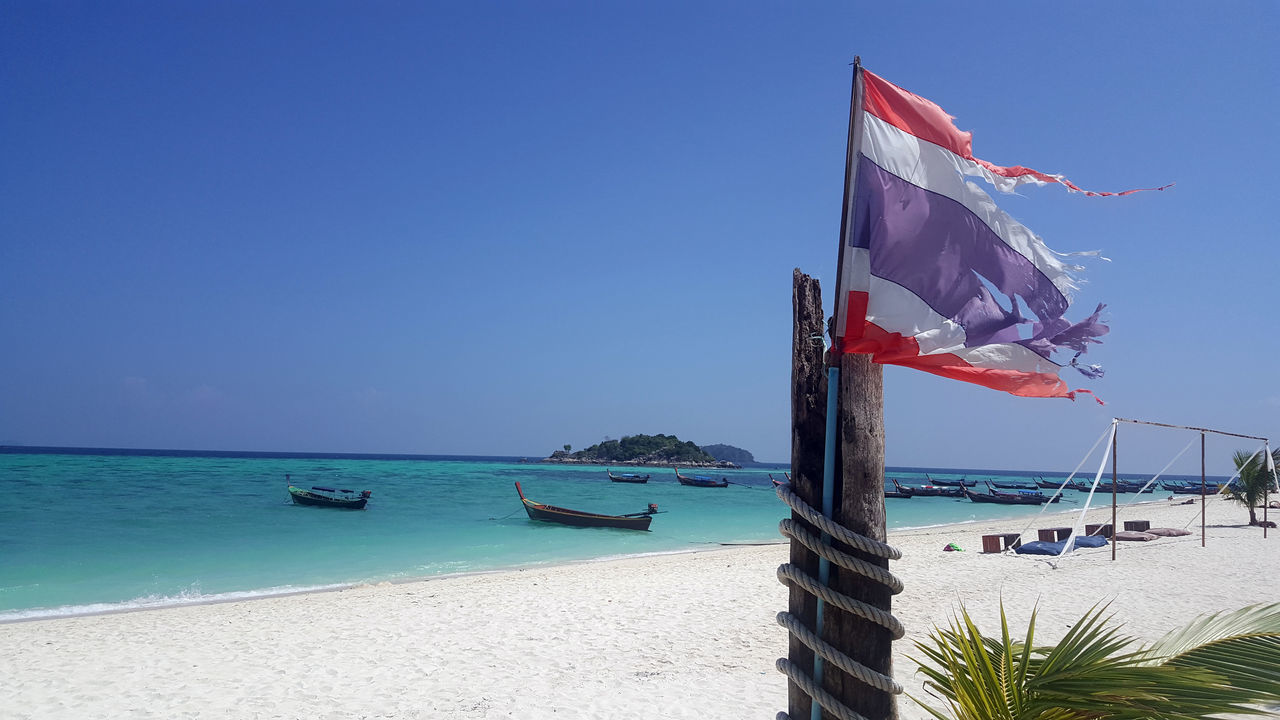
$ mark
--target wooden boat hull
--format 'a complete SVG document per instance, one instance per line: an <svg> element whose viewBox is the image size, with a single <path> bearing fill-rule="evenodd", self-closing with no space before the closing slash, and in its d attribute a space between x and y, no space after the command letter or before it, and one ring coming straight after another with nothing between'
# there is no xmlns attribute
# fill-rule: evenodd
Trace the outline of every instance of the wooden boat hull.
<svg viewBox="0 0 1280 720"><path fill-rule="evenodd" d="M957 486L953 487L923 486L918 486L913 488L914 494L924 497L952 497L959 498L964 496L962 487Z"/></svg>
<svg viewBox="0 0 1280 720"><path fill-rule="evenodd" d="M885 498L910 499L915 493L915 489L911 487L902 485L897 479L890 479L890 480L895 489L891 490L885 489Z"/></svg>
<svg viewBox="0 0 1280 720"><path fill-rule="evenodd" d="M1203 493L1205 495L1216 495L1218 491L1218 485L1207 485L1203 488L1198 485L1182 485L1184 486L1162 484L1163 489L1174 494L1193 495L1199 496Z"/></svg>
<svg viewBox="0 0 1280 720"><path fill-rule="evenodd" d="M653 509L644 513L638 513L634 516L618 516L597 514L563 508L533 501L524 497L519 481L516 487L529 519L551 522L578 527L606 527L635 530L648 531L652 520Z"/></svg>
<svg viewBox="0 0 1280 720"><path fill-rule="evenodd" d="M299 505L345 509L365 509L369 496L366 491L349 498L331 496L292 486L288 487L292 501Z"/></svg>
<svg viewBox="0 0 1280 720"><path fill-rule="evenodd" d="M718 488L728 487L729 483L727 479L718 481L708 478L684 476L679 473L678 468L675 469L676 479L681 485L695 487Z"/></svg>
<svg viewBox="0 0 1280 720"><path fill-rule="evenodd" d="M1011 494L991 494L977 493L970 491L966 487L965 495L971 502L1016 505L1039 505L1045 503L1048 499L1042 496L1038 497L1030 496L1019 496Z"/></svg>
<svg viewBox="0 0 1280 720"><path fill-rule="evenodd" d="M677 478L681 485L695 487L722 488L729 486L727 481L702 480L694 478L689 478L679 477Z"/></svg>
<svg viewBox="0 0 1280 720"><path fill-rule="evenodd" d="M1035 490L1035 486L1020 483L991 482L990 484L996 488L1014 490Z"/></svg>
<svg viewBox="0 0 1280 720"><path fill-rule="evenodd" d="M625 474L617 476L613 475L611 472L607 471L607 475L612 482L629 483L643 484L648 482L650 475Z"/></svg>
<svg viewBox="0 0 1280 720"><path fill-rule="evenodd" d="M1129 485L1122 483L1115 487L1117 493L1137 493L1142 489L1142 484ZM1112 484L1108 482L1106 483L1100 483L1097 487L1097 492L1102 493L1112 493ZM1087 484L1067 486L1081 492L1089 492L1091 485ZM1141 492L1147 493L1155 492L1155 487L1154 485Z"/></svg>

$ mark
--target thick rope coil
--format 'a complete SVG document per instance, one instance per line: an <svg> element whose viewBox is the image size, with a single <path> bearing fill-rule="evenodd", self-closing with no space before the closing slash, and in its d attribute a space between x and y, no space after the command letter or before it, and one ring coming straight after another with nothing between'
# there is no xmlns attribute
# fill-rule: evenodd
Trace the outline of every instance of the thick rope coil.
<svg viewBox="0 0 1280 720"><path fill-rule="evenodd" d="M799 498L785 483L779 486L776 491L780 499L799 515L832 538L873 556L896 560L902 558L899 550L891 546L855 533L827 518Z"/></svg>
<svg viewBox="0 0 1280 720"><path fill-rule="evenodd" d="M824 660L870 686L887 693L900 694L903 688L893 678L868 668L821 639L790 613L782 612L777 615L777 622ZM828 603L886 628L896 640L904 636L905 630L900 622L888 612L844 595L824 586L794 565L787 563L778 568L778 579L785 585L799 587ZM901 581L885 569L834 548L791 519L786 517L780 524L780 532L832 563L885 585L896 595L904 589ZM778 497L800 515L833 539L877 557L897 560L902 556L896 548L855 533L823 516L802 500L786 484L777 487ZM807 674L787 658L779 658L776 665L793 683L829 713L842 720L866 720L820 686ZM786 712L779 712L775 720L791 720Z"/></svg>
<svg viewBox="0 0 1280 720"><path fill-rule="evenodd" d="M779 658L775 664L776 668L785 675L803 691L821 705L825 710L841 720L868 720L866 717L848 708L835 697L815 683L803 670L786 658ZM790 716L785 712L778 712L774 720L791 720Z"/></svg>
<svg viewBox="0 0 1280 720"><path fill-rule="evenodd" d="M898 694L902 693L902 687L891 677L875 671L851 659L834 646L824 641L803 625L798 618L787 612L780 612L777 616L777 622L784 627L803 643L828 662L861 681L885 693Z"/></svg>
<svg viewBox="0 0 1280 720"><path fill-rule="evenodd" d="M905 634L905 628L898 619L891 614L872 605L849 597L820 584L798 567L789 563L778 566L777 574L779 581L786 585L795 585L821 599L826 603L880 625L890 631L894 640L901 639Z"/></svg>
<svg viewBox="0 0 1280 720"><path fill-rule="evenodd" d="M857 558L832 547L791 519L787 517L780 522L779 529L781 534L797 541L816 554L839 566L853 571L888 587L892 594L898 594L904 589L901 581L884 568Z"/></svg>

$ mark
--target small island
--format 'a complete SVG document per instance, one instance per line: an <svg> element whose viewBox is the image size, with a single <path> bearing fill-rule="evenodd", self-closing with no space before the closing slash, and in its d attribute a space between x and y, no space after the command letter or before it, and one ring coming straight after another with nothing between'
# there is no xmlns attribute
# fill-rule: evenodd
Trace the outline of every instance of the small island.
<svg viewBox="0 0 1280 720"><path fill-rule="evenodd" d="M574 452L569 444L554 452L541 462L556 463L632 466L670 466L732 468L739 467L733 462L718 460L691 441L681 441L677 436L664 434L650 435L639 434L615 440L609 439L585 449Z"/></svg>
<svg viewBox="0 0 1280 720"><path fill-rule="evenodd" d="M741 467L753 466L757 464L752 453L744 449L725 444L702 445L701 449L719 461L726 461Z"/></svg>

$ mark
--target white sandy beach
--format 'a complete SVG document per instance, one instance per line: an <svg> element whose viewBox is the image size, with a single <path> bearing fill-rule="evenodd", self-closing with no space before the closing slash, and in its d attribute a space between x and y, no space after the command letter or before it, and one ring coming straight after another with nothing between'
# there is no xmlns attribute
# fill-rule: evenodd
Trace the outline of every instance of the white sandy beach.
<svg viewBox="0 0 1280 720"><path fill-rule="evenodd" d="M0 718L522 718L771 718L786 707L786 682L773 666L786 653L786 636L773 617L787 606L787 591L774 574L787 557L787 546L779 544L515 571L248 601L0 625ZM895 673L911 694L921 695L910 646L964 603L985 631L996 633L1001 598L1016 630L1023 630L1032 607L1038 607L1037 638L1055 639L1092 604L1107 601L1129 635L1150 640L1205 612L1280 599L1280 532L1248 527L1246 509L1213 499L1209 506L1207 547L1201 548L1198 508L1162 500L1124 511L1119 519L1147 519L1156 527L1188 527L1193 535L1120 545L1115 563L1108 548L1092 549L1055 563L1026 556L981 553L981 534L1021 530L1025 521L959 525L891 534L904 557L890 567L907 585L893 605L909 632L896 648ZM1023 537L1034 541L1036 528L1072 524L1060 514L1046 513ZM912 701L899 700L901 718L925 718ZM1092 511L1090 521L1110 521L1108 508ZM961 545L965 552L941 552L948 541Z"/></svg>

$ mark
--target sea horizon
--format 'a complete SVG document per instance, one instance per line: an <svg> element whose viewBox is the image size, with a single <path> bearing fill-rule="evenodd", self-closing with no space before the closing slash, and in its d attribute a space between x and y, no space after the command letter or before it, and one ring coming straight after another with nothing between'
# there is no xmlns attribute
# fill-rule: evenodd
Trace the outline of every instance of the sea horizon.
<svg viewBox="0 0 1280 720"><path fill-rule="evenodd" d="M614 467L606 463L577 462L565 463L545 460L550 456L510 454L367 453L318 451L207 450L195 449L29 445L12 442L0 445L0 454L80 455L176 457L313 459L460 461L485 461L592 467ZM934 474L965 473L1021 477L1034 477L1038 475L1068 475L1068 471L1048 469L947 468L927 466L885 465L886 472L930 472ZM790 468L790 462L757 461L741 466L741 469L765 469L784 470ZM1121 479L1150 478L1150 473L1118 473ZM619 462L615 466L665 468L671 464L636 465ZM1226 476L1209 474L1207 478L1225 479ZM1182 478L1191 476L1177 475L1168 477Z"/></svg>

